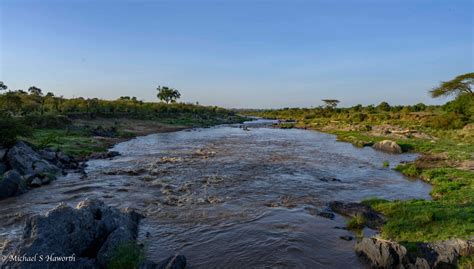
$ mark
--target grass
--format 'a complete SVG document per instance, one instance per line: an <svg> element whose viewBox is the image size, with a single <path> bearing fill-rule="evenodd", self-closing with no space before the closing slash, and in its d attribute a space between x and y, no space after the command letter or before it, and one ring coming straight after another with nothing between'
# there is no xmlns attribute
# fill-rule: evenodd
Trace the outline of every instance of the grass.
<svg viewBox="0 0 474 269"><path fill-rule="evenodd" d="M372 199L363 202L371 206L388 217L387 223L382 227L381 235L385 238L407 243L426 242L448 239L453 237L466 239L474 236L474 173L453 168L436 168L417 171L417 175L434 185L431 194L434 200L419 200L397 201L392 202L379 199ZM413 169L409 168L411 174ZM408 170L402 170L403 173Z"/></svg>
<svg viewBox="0 0 474 269"><path fill-rule="evenodd" d="M145 258L143 249L138 246L133 242L128 242L120 244L116 247L114 255L111 258L107 268L114 269L136 269L139 267L139 263L143 261Z"/></svg>
<svg viewBox="0 0 474 269"><path fill-rule="evenodd" d="M101 142L93 139L87 133L79 131L70 131L62 129L38 129L34 131L32 136L26 139L29 142L39 148L49 147L60 150L70 155L78 157L85 157L95 152L102 152L107 150L108 146Z"/></svg>
<svg viewBox="0 0 474 269"><path fill-rule="evenodd" d="M366 223L366 222L365 218L361 215L359 214L348 220L346 227L351 230L359 230L363 229Z"/></svg>
<svg viewBox="0 0 474 269"><path fill-rule="evenodd" d="M461 269L474 269L474 255L470 255L472 256L467 256L461 257L458 263L458 268Z"/></svg>

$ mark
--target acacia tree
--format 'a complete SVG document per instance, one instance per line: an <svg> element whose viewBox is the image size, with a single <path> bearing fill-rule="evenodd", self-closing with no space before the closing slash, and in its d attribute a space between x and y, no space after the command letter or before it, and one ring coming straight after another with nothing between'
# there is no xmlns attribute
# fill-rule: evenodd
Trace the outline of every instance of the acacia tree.
<svg viewBox="0 0 474 269"><path fill-rule="evenodd" d="M34 86L31 86L28 90L29 93L30 91L30 94L38 96L42 96L43 94L41 89Z"/></svg>
<svg viewBox="0 0 474 269"><path fill-rule="evenodd" d="M0 81L0 91L5 90L9 89L8 88L7 85L5 85L3 81Z"/></svg>
<svg viewBox="0 0 474 269"><path fill-rule="evenodd" d="M157 90L158 92L157 97L162 101L166 102L167 104L177 102L175 101L181 97L181 96L180 92L178 90L164 86L163 87L159 86L158 86Z"/></svg>
<svg viewBox="0 0 474 269"><path fill-rule="evenodd" d="M340 101L336 99L324 99L321 101L325 102L326 109L327 108L332 109L336 108L338 104Z"/></svg>
<svg viewBox="0 0 474 269"><path fill-rule="evenodd" d="M431 90L430 93L433 98L436 98L441 96L445 96L456 95L458 96L466 94L473 96L474 95L472 89L474 85L474 73L465 73L467 74L460 75L453 79L449 81L444 81L440 83L440 86Z"/></svg>

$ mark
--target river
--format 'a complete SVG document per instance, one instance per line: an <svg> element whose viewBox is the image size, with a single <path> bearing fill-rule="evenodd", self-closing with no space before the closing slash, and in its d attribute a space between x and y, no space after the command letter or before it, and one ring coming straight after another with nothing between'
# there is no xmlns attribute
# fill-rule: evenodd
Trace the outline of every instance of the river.
<svg viewBox="0 0 474 269"><path fill-rule="evenodd" d="M146 216L140 223L139 241L144 244L149 259L158 261L176 253L185 254L190 268L363 268L353 251L354 241L344 241L338 237L355 234L346 230L334 228L345 225L346 220L338 215L333 221L315 214L325 209L327 203L334 200L359 201L365 198L378 197L389 199L405 199L416 198L429 199L430 186L418 180L412 180L391 169L382 167L386 160L393 167L400 162L413 160L417 156L412 154L393 155L366 148L357 148L347 143L337 142L333 135L307 130L270 128L264 124L272 122L255 121L247 124L249 129L245 130L236 125L230 125L143 136L116 145L112 150L119 151L122 155L109 160L92 160L88 162L87 177L76 174L70 174L55 181L50 185L33 190L21 196L0 201L0 243L20 236L24 219L32 214L43 213L62 202L73 205L88 197L100 198L112 206L135 208Z"/></svg>

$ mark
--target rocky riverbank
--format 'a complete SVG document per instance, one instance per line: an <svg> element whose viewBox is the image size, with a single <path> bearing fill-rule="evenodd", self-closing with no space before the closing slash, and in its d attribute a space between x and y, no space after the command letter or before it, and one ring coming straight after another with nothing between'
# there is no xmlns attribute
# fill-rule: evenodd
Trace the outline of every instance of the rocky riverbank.
<svg viewBox="0 0 474 269"><path fill-rule="evenodd" d="M417 243L414 250L408 249L400 243L393 241L384 239L378 236L364 237L359 239L355 246L355 250L358 256L371 268L416 268L420 269L439 268L456 268L461 257L465 257L474 255L474 237L468 240L454 239L445 240L428 243ZM366 227L379 231L386 221L386 217L365 204L357 203L346 203L338 201L330 202L328 206L334 212L347 217L356 218L360 218L359 229Z"/></svg>
<svg viewBox="0 0 474 269"><path fill-rule="evenodd" d="M186 258L181 255L172 256L158 263L145 260L138 254L142 252L136 242L139 220L144 217L130 209L126 208L121 210L106 206L102 201L89 199L79 202L75 208L61 204L44 215L33 216L26 221L21 240L7 242L2 255L5 259L1 269L22 268L27 269L46 268L123 268L134 267L140 263L139 268L148 269L162 269L167 268L182 269L186 267ZM127 246L129 253L122 253L120 249ZM137 255L129 254L138 248Z"/></svg>
<svg viewBox="0 0 474 269"><path fill-rule="evenodd" d="M49 184L59 176L67 174L69 172L77 172L82 170L84 166L72 157L60 151L50 149L46 149L35 151L32 146L22 141L18 141L12 148L0 148L0 173L2 179L0 182L0 199L3 199L22 194L29 190L30 188L34 188Z"/></svg>

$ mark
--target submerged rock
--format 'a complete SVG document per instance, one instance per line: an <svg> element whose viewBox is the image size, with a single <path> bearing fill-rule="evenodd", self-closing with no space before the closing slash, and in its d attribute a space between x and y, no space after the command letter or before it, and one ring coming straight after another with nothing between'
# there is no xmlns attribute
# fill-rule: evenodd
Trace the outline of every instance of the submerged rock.
<svg viewBox="0 0 474 269"><path fill-rule="evenodd" d="M47 262L46 260L33 262L26 262L7 260L1 268L106 268L118 245L136 241L137 232L140 216L132 210L120 210L106 206L100 200L86 200L81 202L74 208L61 204L44 215L31 217L26 223L21 240L11 253L3 253L3 255L24 256L53 255L57 257L71 257L65 261ZM10 246L4 249L11 249Z"/></svg>
<svg viewBox="0 0 474 269"><path fill-rule="evenodd" d="M395 242L386 240L376 237L364 238L359 242L355 244L355 252L369 264L371 268L456 268L458 260L462 256L474 255L474 240L467 240L453 239L431 243L421 243L417 244L417 249L416 253L409 253L405 247Z"/></svg>
<svg viewBox="0 0 474 269"><path fill-rule="evenodd" d="M375 149L391 153L395 153L398 154L403 152L401 147L395 142L390 140L385 140L375 143L372 147Z"/></svg>
<svg viewBox="0 0 474 269"><path fill-rule="evenodd" d="M365 222L366 226L373 229L378 229L381 225L385 223L385 218L380 214L368 206L360 203L346 203L338 201L334 201L329 203L329 208L333 211L342 215L349 217L355 217L359 215L363 217Z"/></svg>
<svg viewBox="0 0 474 269"><path fill-rule="evenodd" d="M318 212L317 215L322 217L330 219L334 219L335 217L334 213L328 212L322 211L324 212Z"/></svg>

